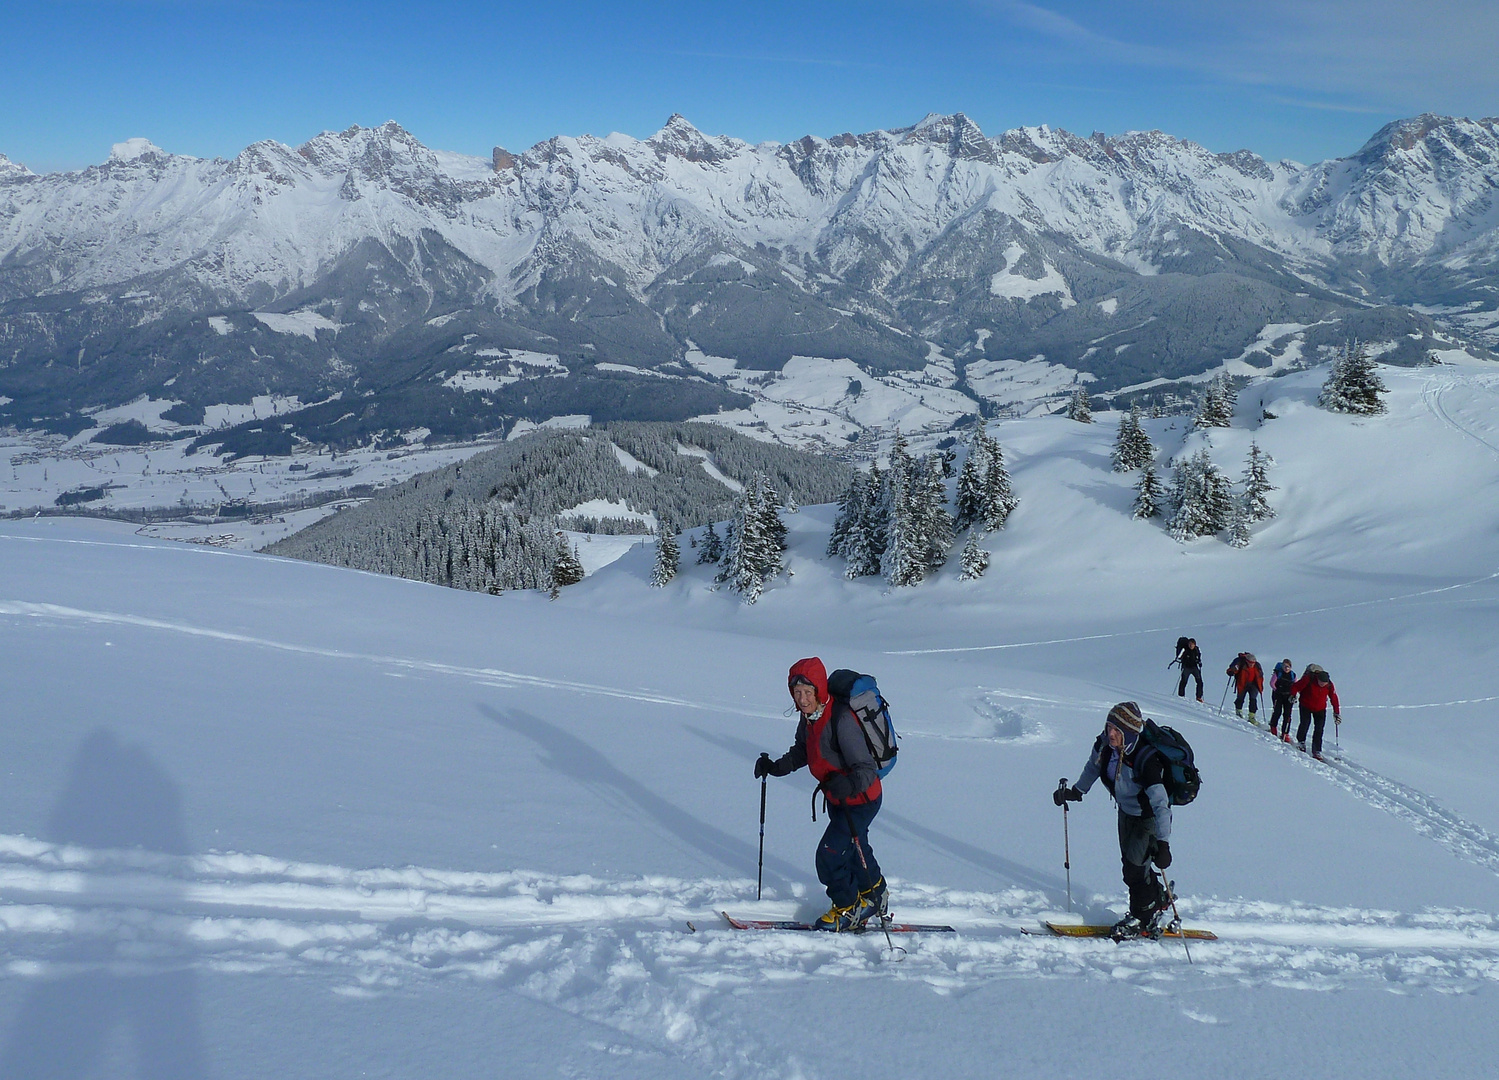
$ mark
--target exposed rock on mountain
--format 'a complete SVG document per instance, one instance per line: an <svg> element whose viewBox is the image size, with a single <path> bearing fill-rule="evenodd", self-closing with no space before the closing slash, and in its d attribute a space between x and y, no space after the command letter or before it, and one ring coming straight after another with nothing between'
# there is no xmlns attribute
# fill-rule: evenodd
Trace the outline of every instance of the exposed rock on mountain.
<svg viewBox="0 0 1499 1080"><path fill-rule="evenodd" d="M1193 375L1234 357L1251 359L1267 328L1294 327L1312 347L1354 335L1388 343L1380 359L1415 363L1448 332L1484 342L1499 323L1499 121L1423 116L1385 126L1353 157L1308 166L1210 150L1154 131L1084 138L1042 125L987 137L963 114L929 116L910 128L757 145L700 132L679 115L649 139L556 136L517 156L497 146L489 160L431 150L395 123L321 134L297 148L262 141L229 161L168 154L141 138L117 144L105 162L74 173L36 175L0 156L0 422L45 426L85 406L117 403L144 393L204 404L263 393L370 398L438 433L449 416L463 432L549 409L586 413L585 402L651 401L652 419L679 419L745 402L684 361L697 351L770 372L795 355L851 359L870 372L923 370L935 346L959 362L1041 361L1093 377L1094 391Z"/></svg>

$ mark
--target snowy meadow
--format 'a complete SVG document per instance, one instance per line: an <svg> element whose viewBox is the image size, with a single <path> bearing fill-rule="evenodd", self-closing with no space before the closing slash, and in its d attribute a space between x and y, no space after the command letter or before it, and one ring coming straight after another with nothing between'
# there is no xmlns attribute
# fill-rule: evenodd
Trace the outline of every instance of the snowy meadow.
<svg viewBox="0 0 1499 1080"><path fill-rule="evenodd" d="M1267 455L1274 518L1253 524L1246 548L1214 535L1180 543L1162 521L1133 518L1136 475L1110 468L1118 414L996 422L1017 499L979 580L961 580L958 556L917 586L894 589L825 555L836 508L819 504L788 515L787 568L751 606L713 581L683 535L683 572L651 589L652 544L637 545L561 593L471 593L267 555L171 543L111 522L52 518L0 523L0 717L7 778L0 795L0 1076L193 1077L1075 1077L1481 1077L1499 1052L1499 739L1494 634L1499 578L1499 371L1473 363L1383 370L1389 414L1362 419L1317 408L1323 369L1249 383L1229 427L1192 432L1188 417L1143 420L1160 462L1202 450L1235 478L1253 442ZM1172 847L1184 921L1216 931L1216 943L1077 941L1028 934L1068 905L1057 779L1076 777L1111 704L1129 698L1191 739L1205 780L1198 801L1177 811ZM719 915L813 918L827 906L811 867L816 837L806 772L769 781L762 900L755 901L759 796L751 764L792 740L785 669L808 655L878 675L904 742L870 838L889 876L897 919L952 924L956 934L910 936L892 956L883 936L732 931ZM1226 664L1240 651L1328 668L1344 705L1334 750L1322 764L1218 709ZM1093 922L1123 911L1114 808L1100 787L1069 813L1071 907ZM1181 633L1202 644L1208 702L1178 698L1169 661Z"/></svg>

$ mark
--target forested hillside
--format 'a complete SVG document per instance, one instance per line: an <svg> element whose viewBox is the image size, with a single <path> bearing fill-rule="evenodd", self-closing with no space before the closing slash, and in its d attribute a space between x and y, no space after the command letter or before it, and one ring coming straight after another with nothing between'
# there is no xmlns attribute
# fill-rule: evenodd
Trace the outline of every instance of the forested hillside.
<svg viewBox="0 0 1499 1080"><path fill-rule="evenodd" d="M539 431L454 466L423 474L274 545L272 553L474 590L550 587L559 549L555 539L559 523L588 531L649 530L656 521L684 529L729 517L738 489L760 475L783 497L800 503L833 501L848 481L849 467L834 459L760 442L711 424L618 423L575 431Z"/></svg>

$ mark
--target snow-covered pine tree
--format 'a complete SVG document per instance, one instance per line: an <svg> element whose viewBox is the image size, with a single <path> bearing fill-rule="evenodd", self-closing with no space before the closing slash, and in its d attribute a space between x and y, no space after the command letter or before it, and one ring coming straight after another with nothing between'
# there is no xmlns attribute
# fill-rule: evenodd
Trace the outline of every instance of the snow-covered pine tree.
<svg viewBox="0 0 1499 1080"><path fill-rule="evenodd" d="M960 530L969 529L980 520L983 512L983 487L989 453L989 440L981 420L970 436L966 458L959 473L955 502L955 527Z"/></svg>
<svg viewBox="0 0 1499 1080"><path fill-rule="evenodd" d="M723 545L721 537L716 530L715 524L710 522L705 533L697 561L698 564L716 564L721 560L723 552Z"/></svg>
<svg viewBox="0 0 1499 1080"><path fill-rule="evenodd" d="M911 458L904 450L904 440L898 436L896 442L898 450L892 450L891 461L887 482L889 493L889 514L887 532L887 546L882 559L881 568L884 578L892 588L912 586L922 582L926 569L926 539L922 531L922 515L921 504L924 493Z"/></svg>
<svg viewBox="0 0 1499 1080"><path fill-rule="evenodd" d="M1379 395L1389 391L1378 375L1375 364L1362 342L1351 342L1345 345L1343 352L1334 362L1330 375L1323 387L1319 401L1328 410L1361 415L1375 415L1387 412L1387 407Z"/></svg>
<svg viewBox="0 0 1499 1080"><path fill-rule="evenodd" d="M1138 466L1134 462L1131 424L1133 412L1121 414L1114 444L1111 454L1113 472L1129 472Z"/></svg>
<svg viewBox="0 0 1499 1080"><path fill-rule="evenodd" d="M858 527L863 514L867 478L863 470L855 469L840 499L838 509L830 534L826 552L829 557L848 558L849 535Z"/></svg>
<svg viewBox="0 0 1499 1080"><path fill-rule="evenodd" d="M987 458L983 487L983 498L980 526L984 532L1004 530L1008 518L1018 504L1004 460L1002 448L996 439L986 436Z"/></svg>
<svg viewBox="0 0 1499 1080"><path fill-rule="evenodd" d="M1079 385L1074 391L1069 401L1066 413L1067 418L1083 423L1093 423L1088 393Z"/></svg>
<svg viewBox="0 0 1499 1080"><path fill-rule="evenodd" d="M556 586L563 587L580 582L584 577L584 570L576 552L562 532L558 531L555 536L557 540L555 557L552 566L552 580Z"/></svg>
<svg viewBox="0 0 1499 1080"><path fill-rule="evenodd" d="M659 527L655 559L651 581L652 586L663 587L676 576L680 563L680 548L675 536L675 530L663 521Z"/></svg>
<svg viewBox="0 0 1499 1080"><path fill-rule="evenodd" d="M1236 392L1226 375L1220 374L1212 378L1204 391L1201 404L1194 422L1194 428L1231 427L1236 397Z"/></svg>
<svg viewBox="0 0 1499 1080"><path fill-rule="evenodd" d="M1249 546L1252 538L1250 527L1251 522L1245 506L1241 503L1236 503L1229 529L1228 544L1235 548L1243 548Z"/></svg>
<svg viewBox="0 0 1499 1080"><path fill-rule="evenodd" d="M1133 510L1133 518L1146 519L1159 516L1166 502L1167 494L1156 473L1153 463L1146 462L1136 488L1137 492Z"/></svg>
<svg viewBox="0 0 1499 1080"><path fill-rule="evenodd" d="M945 480L946 470L940 455L932 455L918 472L922 494L920 511L922 522L921 532L924 540L924 560L928 571L935 571L945 565L954 539L954 520L946 507L947 498Z"/></svg>
<svg viewBox="0 0 1499 1080"><path fill-rule="evenodd" d="M862 511L858 521L852 524L844 547L846 560L845 577L851 580L864 576L875 576L881 572L881 562L887 543L888 511L887 474L874 465L865 483Z"/></svg>
<svg viewBox="0 0 1499 1080"><path fill-rule="evenodd" d="M753 476L741 496L725 542L722 569L715 579L741 594L747 604L754 604L762 594L765 583L783 569L781 550L768 529L768 518L775 510L767 510L767 499L763 477Z"/></svg>
<svg viewBox="0 0 1499 1080"><path fill-rule="evenodd" d="M1234 494L1232 483L1217 465L1210 460L1208 453L1206 449L1197 452L1200 459L1200 473L1203 479L1205 500L1210 514L1210 532L1215 533L1231 527L1237 508L1237 501Z"/></svg>
<svg viewBox="0 0 1499 1080"><path fill-rule="evenodd" d="M787 539L788 529L780 515L783 504L781 495L767 476L761 474L757 477L761 498L762 531L767 543L765 562L767 577L773 577L783 569L782 555L787 549Z"/></svg>
<svg viewBox="0 0 1499 1080"><path fill-rule="evenodd" d="M1130 434L1129 438L1130 454L1136 468L1142 467L1154 461L1156 449L1143 426L1138 404L1132 404L1130 411Z"/></svg>
<svg viewBox="0 0 1499 1080"><path fill-rule="evenodd" d="M1269 520L1276 516L1276 512L1267 499L1267 493L1277 489L1268 482L1267 469L1274 462L1253 441L1247 458L1243 481L1243 509L1250 522Z"/></svg>
<svg viewBox="0 0 1499 1080"><path fill-rule="evenodd" d="M961 567L960 580L972 580L982 577L989 565L991 555L980 545L977 531L970 531L966 542L960 554L960 563Z"/></svg>

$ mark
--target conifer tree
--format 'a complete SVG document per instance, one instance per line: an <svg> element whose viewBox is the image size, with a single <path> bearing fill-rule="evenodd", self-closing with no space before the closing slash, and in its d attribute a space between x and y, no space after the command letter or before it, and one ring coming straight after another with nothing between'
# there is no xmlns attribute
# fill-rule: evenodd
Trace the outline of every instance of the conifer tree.
<svg viewBox="0 0 1499 1080"><path fill-rule="evenodd" d="M1243 548L1249 546L1251 540L1250 519L1245 507L1241 504L1236 504L1229 530L1228 544L1235 548Z"/></svg>
<svg viewBox="0 0 1499 1080"><path fill-rule="evenodd" d="M1113 472L1129 472L1138 466L1134 463L1132 428L1131 423L1134 413L1121 414L1114 444L1111 454Z"/></svg>
<svg viewBox="0 0 1499 1080"><path fill-rule="evenodd" d="M838 509L830 534L826 552L829 557L847 558L850 534L858 527L863 514L866 485L866 476L862 470L855 469L840 499Z"/></svg>
<svg viewBox="0 0 1499 1080"><path fill-rule="evenodd" d="M656 587L663 587L675 577L678 571L680 562L680 549L673 528L663 522L659 528L654 566L651 580L651 584Z"/></svg>
<svg viewBox="0 0 1499 1080"><path fill-rule="evenodd" d="M1277 489L1268 482L1267 470L1272 461L1253 441L1247 458L1243 481L1243 510L1249 521L1253 522L1274 519L1276 512L1268 502L1267 493Z"/></svg>
<svg viewBox="0 0 1499 1080"><path fill-rule="evenodd" d="M881 570L886 581L892 588L918 585L926 573L926 544L921 532L921 501L923 494L916 482L911 458L905 451L903 438L898 435L888 474L889 505L886 549L882 559Z"/></svg>
<svg viewBox="0 0 1499 1080"><path fill-rule="evenodd" d="M1093 423L1088 393L1079 385L1074 391L1069 401L1066 414L1067 418L1083 423Z"/></svg>
<svg viewBox="0 0 1499 1080"><path fill-rule="evenodd" d="M857 523L851 526L845 549L847 562L845 577L851 580L864 576L880 575L883 556L887 545L888 523L888 474L873 464L866 482L862 513Z"/></svg>
<svg viewBox="0 0 1499 1080"><path fill-rule="evenodd" d="M970 529L982 517L984 497L983 488L989 452L989 440L981 420L970 436L968 450L964 463L959 473L955 503L955 525L958 530Z"/></svg>
<svg viewBox="0 0 1499 1080"><path fill-rule="evenodd" d="M735 515L731 520L725 541L722 568L715 579L742 595L746 604L753 604L758 600L767 581L784 569L782 550L768 524L775 510L768 506L765 480L759 475L752 477L741 496Z"/></svg>
<svg viewBox="0 0 1499 1080"><path fill-rule="evenodd" d="M1002 449L997 440L986 436L987 456L983 488L983 502L980 523L984 532L1004 530L1008 518L1018 504L1004 460Z"/></svg>
<svg viewBox="0 0 1499 1080"><path fill-rule="evenodd" d="M1329 410L1360 415L1378 415L1388 410L1380 395L1389 391L1378 375L1375 364L1363 343L1349 342L1335 362L1319 398L1320 403Z"/></svg>
<svg viewBox="0 0 1499 1080"><path fill-rule="evenodd" d="M935 571L945 565L954 539L954 521L946 506L945 470L940 455L932 455L918 472L921 494L920 510L921 528L920 533L923 544L925 564L928 570Z"/></svg>
<svg viewBox="0 0 1499 1080"><path fill-rule="evenodd" d="M1200 407L1194 423L1194 428L1231 427L1236 397L1236 392L1226 375L1221 373L1212 378L1205 389Z"/></svg>
<svg viewBox="0 0 1499 1080"><path fill-rule="evenodd" d="M989 565L990 555L979 543L977 531L970 531L966 542L960 554L960 563L961 567L960 580L972 580L982 577Z"/></svg>
<svg viewBox="0 0 1499 1080"><path fill-rule="evenodd" d="M722 539L716 530L715 524L710 522L705 533L697 561L700 564L716 564L722 559L723 547Z"/></svg>
<svg viewBox="0 0 1499 1080"><path fill-rule="evenodd" d="M564 533L558 531L556 535L557 541L555 557L552 568L552 579L557 588L579 583L584 578L584 570L575 550L568 541Z"/></svg>
<svg viewBox="0 0 1499 1080"><path fill-rule="evenodd" d="M1167 493L1158 478L1153 463L1146 462L1137 485L1137 492L1133 510L1133 518L1146 519L1159 516L1166 501Z"/></svg>

